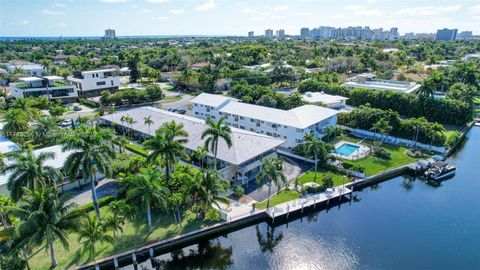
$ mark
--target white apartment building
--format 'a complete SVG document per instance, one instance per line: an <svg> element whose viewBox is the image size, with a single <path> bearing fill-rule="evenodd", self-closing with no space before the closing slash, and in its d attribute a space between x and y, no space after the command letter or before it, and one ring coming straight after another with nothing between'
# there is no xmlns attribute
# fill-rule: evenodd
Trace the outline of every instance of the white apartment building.
<svg viewBox="0 0 480 270"><path fill-rule="evenodd" d="M13 60L5 64L6 68L6 69L9 73L13 73L18 69L20 69L27 74L33 76L40 76L47 72L46 68L39 64L23 61L21 61Z"/></svg>
<svg viewBox="0 0 480 270"><path fill-rule="evenodd" d="M193 116L203 119L210 118L216 120L225 117L225 123L229 126L286 140L281 146L286 149L291 149L299 144L304 143L303 137L308 133L312 133L319 138L323 137L324 127L336 125L338 111L314 105L305 105L289 110L283 110L244 103L232 98L224 96L203 93L191 100Z"/></svg>
<svg viewBox="0 0 480 270"><path fill-rule="evenodd" d="M75 85L77 89L79 97L89 97L96 96L100 95L100 92L104 90L118 90L120 86L120 78L118 74L118 70L114 68L110 68L108 69L104 69L87 71L75 72L74 71L73 76L68 76L68 80Z"/></svg>
<svg viewBox="0 0 480 270"><path fill-rule="evenodd" d="M42 77L29 77L19 78L20 82L16 83L10 83L11 91L11 95L15 98L22 98L44 96L50 99L60 99L64 102L74 102L78 98L78 94L75 86L65 81L62 77L56 76L44 76Z"/></svg>

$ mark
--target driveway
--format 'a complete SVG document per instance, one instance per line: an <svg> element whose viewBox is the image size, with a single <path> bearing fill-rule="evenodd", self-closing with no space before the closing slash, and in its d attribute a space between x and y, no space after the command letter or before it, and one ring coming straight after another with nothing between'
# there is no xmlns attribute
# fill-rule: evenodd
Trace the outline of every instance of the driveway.
<svg viewBox="0 0 480 270"><path fill-rule="evenodd" d="M282 171L285 176L286 176L288 183L292 182L299 176L303 173L309 170L312 166L312 164L307 163L294 160L288 157L282 156L284 160ZM255 181L251 181L249 184L244 186L245 192L246 195L255 200L260 202L266 200L268 197L268 186L264 185L259 188ZM278 188L276 185L272 185L271 194L278 192ZM283 183L280 187L284 187Z"/></svg>
<svg viewBox="0 0 480 270"><path fill-rule="evenodd" d="M190 103L190 100L194 97L191 95L181 93L165 90L164 91L166 97L180 96L182 98L179 100L166 103L159 103L152 106L163 109L176 108L182 108L187 109L187 107Z"/></svg>
<svg viewBox="0 0 480 270"><path fill-rule="evenodd" d="M97 199L100 199L109 195L117 195L117 191L119 188L119 184L112 179L108 178L105 178L99 182L96 188ZM69 201L75 203L79 206L85 205L93 201L92 200L90 184L82 186L82 190L75 188L67 192L74 197Z"/></svg>

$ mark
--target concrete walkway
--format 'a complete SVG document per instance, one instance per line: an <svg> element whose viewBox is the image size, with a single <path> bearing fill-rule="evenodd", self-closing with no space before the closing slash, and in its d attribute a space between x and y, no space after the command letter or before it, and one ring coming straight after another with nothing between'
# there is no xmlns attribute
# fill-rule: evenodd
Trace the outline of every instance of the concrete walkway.
<svg viewBox="0 0 480 270"><path fill-rule="evenodd" d="M96 187L97 198L100 199L107 196L112 195L117 195L117 192L120 186L114 179L109 178L105 178L99 182ZM83 206L93 201L92 200L90 184L86 184L88 185L83 185L81 191L77 188L70 190L69 193L74 197L68 202L73 202L79 206Z"/></svg>

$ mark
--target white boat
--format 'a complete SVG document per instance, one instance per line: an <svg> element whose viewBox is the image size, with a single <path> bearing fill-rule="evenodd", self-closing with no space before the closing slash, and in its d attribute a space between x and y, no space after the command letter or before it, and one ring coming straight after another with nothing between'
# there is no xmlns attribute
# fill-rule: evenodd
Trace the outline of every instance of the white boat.
<svg viewBox="0 0 480 270"><path fill-rule="evenodd" d="M433 163L432 163L429 169L425 172L425 176L431 179L436 180L440 180L448 177L454 175L456 171L456 167L448 164L448 163L442 161L438 161Z"/></svg>

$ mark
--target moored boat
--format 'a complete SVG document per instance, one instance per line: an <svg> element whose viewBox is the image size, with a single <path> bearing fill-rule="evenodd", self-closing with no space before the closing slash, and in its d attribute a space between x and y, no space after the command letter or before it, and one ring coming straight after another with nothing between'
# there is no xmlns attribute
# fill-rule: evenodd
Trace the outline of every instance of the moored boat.
<svg viewBox="0 0 480 270"><path fill-rule="evenodd" d="M456 168L457 167L448 164L448 163L442 161L438 161L431 164L429 169L424 173L426 177L431 178L429 179L440 180L446 178L455 174Z"/></svg>

